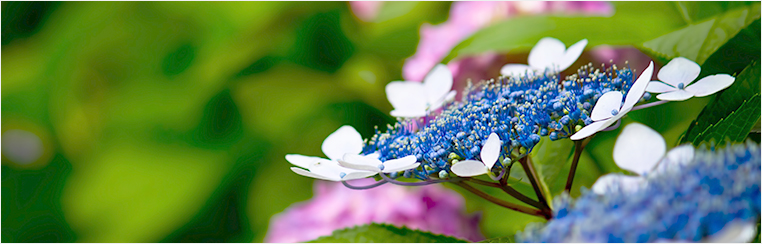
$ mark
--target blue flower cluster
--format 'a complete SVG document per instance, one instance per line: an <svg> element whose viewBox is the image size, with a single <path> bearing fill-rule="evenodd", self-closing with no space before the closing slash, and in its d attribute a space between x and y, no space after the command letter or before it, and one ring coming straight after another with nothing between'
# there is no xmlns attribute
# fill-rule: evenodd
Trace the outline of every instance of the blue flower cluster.
<svg viewBox="0 0 762 244"><path fill-rule="evenodd" d="M646 185L633 192L615 192L600 196L588 190L574 202L566 195L555 202L554 217L546 225L537 224L528 226L524 232L517 234L516 239L525 242L650 242L666 240L697 242L720 231L725 225L734 220L748 221L754 223L760 219L760 149L758 145L747 141L746 145L729 146L722 150L697 152L693 162L678 162L680 168L646 176Z"/></svg>
<svg viewBox="0 0 762 244"><path fill-rule="evenodd" d="M602 70L586 65L579 69L576 74L561 79L558 72L549 71L518 77L502 77L497 80L483 81L476 86L468 89L462 101L451 104L435 117L429 117L418 120L400 121L383 133L376 130L376 134L370 139L363 150L365 154L377 152L382 160L390 160L414 154L423 167L407 171L404 176L427 180L434 176L447 176L453 160L476 159L490 133L496 133L503 142L502 156L508 157L516 149L518 153L528 152L546 135L552 140L567 138L584 125L592 123L590 114L595 103L602 94L611 91L627 92L634 82L633 72L628 68L617 69L615 65Z"/></svg>

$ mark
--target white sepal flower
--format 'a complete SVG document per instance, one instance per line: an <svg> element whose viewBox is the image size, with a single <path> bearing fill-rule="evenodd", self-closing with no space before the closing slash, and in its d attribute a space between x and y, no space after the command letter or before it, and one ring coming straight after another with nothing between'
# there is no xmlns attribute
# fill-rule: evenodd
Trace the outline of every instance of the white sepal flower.
<svg viewBox="0 0 762 244"><path fill-rule="evenodd" d="M491 133L482 148L480 155L482 161L472 160L466 160L452 165L451 170L456 175L463 177L471 177L481 175L489 172L498 160L501 150L502 142L497 134Z"/></svg>
<svg viewBox="0 0 762 244"><path fill-rule="evenodd" d="M445 103L454 99L456 92L451 90L453 83L453 78L452 74L446 65L438 64L427 74L422 83L414 81L394 81L389 83L385 88L388 100L394 108L390 114L395 117L412 118L426 116L428 112L438 109Z"/></svg>
<svg viewBox="0 0 762 244"><path fill-rule="evenodd" d="M613 158L616 164L621 168L637 174L639 176L630 176L619 174L610 174L600 177L594 184L591 189L594 193L603 194L610 188L615 185L619 186L621 190L625 192L637 190L644 181L643 176L650 174L657 174L692 161L694 153L694 148L690 145L683 145L674 148L665 155L666 147L665 141L659 133L652 129L640 123L631 123L623 129L615 144L613 151Z"/></svg>
<svg viewBox="0 0 762 244"><path fill-rule="evenodd" d="M659 71L657 76L660 81L651 81L645 90L652 93L662 93L656 96L658 100L679 101L687 100L692 97L701 97L713 94L732 85L735 80L735 78L727 74L719 74L707 76L691 84L698 76L701 70L700 66L696 63L688 59L682 57L678 57L673 59Z"/></svg>
<svg viewBox="0 0 762 244"><path fill-rule="evenodd" d="M507 76L524 74L528 71L543 71L548 68L555 69L560 72L571 66L580 56L588 42L585 38L572 45L567 50L564 43L555 38L549 37L545 37L540 40L532 49L529 54L528 61L529 65L517 64L508 64L502 67L500 71L501 75Z"/></svg>
<svg viewBox="0 0 762 244"><path fill-rule="evenodd" d="M321 147L324 153L330 159L294 154L289 154L285 156L286 160L297 167L291 167L291 170L300 175L326 180L335 181L349 180L363 178L374 175L376 173L360 170L346 168L339 165L338 160L347 155L359 155L362 151L363 143L361 135L351 126L346 125L341 127L326 138Z"/></svg>
<svg viewBox="0 0 762 244"><path fill-rule="evenodd" d="M417 158L413 155L381 162L376 154L364 155L355 155L347 154L344 158L338 161L341 166L349 168L377 173L389 173L403 171L416 168L421 164L417 162Z"/></svg>
<svg viewBox="0 0 762 244"><path fill-rule="evenodd" d="M618 91L611 91L604 94L597 100L590 117L594 122L584 127L569 138L573 140L578 140L583 139L591 135L608 127L620 119L630 111L643 95L650 80L653 73L653 62L651 62L647 68L640 75L629 90L626 97L622 103L623 94Z"/></svg>

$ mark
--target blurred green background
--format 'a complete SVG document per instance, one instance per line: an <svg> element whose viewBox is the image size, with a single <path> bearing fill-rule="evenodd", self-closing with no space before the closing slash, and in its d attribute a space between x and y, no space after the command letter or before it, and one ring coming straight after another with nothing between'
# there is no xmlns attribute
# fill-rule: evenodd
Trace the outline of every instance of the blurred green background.
<svg viewBox="0 0 762 244"><path fill-rule="evenodd" d="M283 157L288 153L322 155L319 145L325 137L343 124L354 125L366 138L373 134L373 126L393 122L383 89L387 82L399 78L403 61L415 52L421 24L445 22L450 2L389 2L379 14L380 23L364 23L352 14L346 2L2 2L2 132L15 129L32 132L42 140L44 155L34 162L22 164L2 157L2 242L238 242L263 241L270 217L295 202L311 198L313 180L292 173Z"/></svg>
<svg viewBox="0 0 762 244"><path fill-rule="evenodd" d="M415 53L422 23L439 24L447 19L451 2L384 2L375 22L364 22L354 16L345 2L2 2L2 131L19 130L33 133L43 147L39 157L30 162L20 162L2 154L2 242L262 242L272 215L312 196L312 179L293 174L283 156L288 153L321 156L320 145L327 135L346 123L353 126L366 138L372 136L374 126L393 122L383 88L389 81L400 80L403 60ZM710 98L706 97L633 112L623 123L644 122L663 134L671 147ZM506 210L465 192L469 212L483 212L482 230L487 238L510 235L539 219ZM619 130L598 136L588 148L581 162L574 185L589 187L601 173L620 170L612 163L610 153ZM571 141L553 144L570 151ZM558 173L565 179L569 164ZM525 60L526 52L518 54L517 61Z"/></svg>

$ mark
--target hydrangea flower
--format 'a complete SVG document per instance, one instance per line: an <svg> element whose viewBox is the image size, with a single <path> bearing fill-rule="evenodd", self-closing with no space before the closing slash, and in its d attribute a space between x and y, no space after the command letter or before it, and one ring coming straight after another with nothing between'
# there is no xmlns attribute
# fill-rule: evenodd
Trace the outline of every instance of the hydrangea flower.
<svg viewBox="0 0 762 244"><path fill-rule="evenodd" d="M611 91L628 91L634 84L633 74L628 68L618 69L614 66L603 71L594 69L589 66L583 66L577 73L562 80L560 73L549 70L543 73L532 73L526 76L516 77L502 77L496 80L484 81L464 91L464 100L447 105L436 117L421 121L403 120L389 126L385 132L376 131L362 150L364 154L378 153L380 161L397 159L411 155L415 156L422 167L406 171L402 174L390 174L390 179L400 175L409 178L415 178L426 181L447 178L452 173L451 166L459 164L454 161L475 160L482 161L472 165L484 168L486 162L480 155L490 134L495 133L502 142L503 149L497 152L499 156L509 157L512 152L522 153L530 151L546 135L551 141L570 137L575 127L594 123L589 116L594 104L605 93ZM641 95L646 84L642 82Z"/></svg>
<svg viewBox="0 0 762 244"><path fill-rule="evenodd" d="M700 66L695 62L683 57L678 57L673 59L659 71L658 76L659 81L653 81L648 84L646 91L653 93L662 93L657 96L658 100L679 101L687 100L692 97L701 97L711 95L732 85L735 80L735 78L727 74L719 74L707 76L691 84L698 76L701 70Z"/></svg>
<svg viewBox="0 0 762 244"><path fill-rule="evenodd" d="M547 69L553 69L559 72L566 70L570 66L579 58L588 42L586 38L572 45L567 49L563 42L557 39L550 37L545 37L540 40L532 49L529 54L528 61L529 65L517 64L507 64L501 68L500 73L505 76L523 74L529 71L543 71Z"/></svg>
<svg viewBox="0 0 762 244"><path fill-rule="evenodd" d="M331 134L324 140L321 148L324 153L329 159L307 156L296 154L289 154L285 156L286 160L299 167L291 167L292 171L303 176L332 181L343 181L368 177L376 174L376 172L347 168L340 166L338 160L347 155L358 155L362 152L363 142L361 135L351 126L346 125L341 127ZM373 157L377 155L365 156L368 157Z"/></svg>
<svg viewBox="0 0 762 244"><path fill-rule="evenodd" d="M602 195L589 191L583 191L582 195L576 199L571 199L567 194L554 198L553 217L545 224L530 225L516 236L517 241L524 242L654 242L659 241L682 242L715 241L733 241L723 238L729 236L746 237L745 242L757 235L746 232L756 232L756 224L760 217L760 172L760 146L750 141L744 144L728 146L723 149L697 150L691 158L680 158L675 162L670 163L674 168L645 176L643 187L628 191L609 191Z"/></svg>
<svg viewBox="0 0 762 244"><path fill-rule="evenodd" d="M423 83L412 81L394 81L387 84L386 89L387 98L395 109L391 111L391 115L397 117L411 118L426 116L429 111L433 111L439 108L446 102L453 100L457 92L451 91L453 80L452 75L447 66L440 64L432 69L428 75L424 78Z"/></svg>
<svg viewBox="0 0 762 244"><path fill-rule="evenodd" d="M627 93L623 102L623 94L618 91L611 91L604 94L597 101L590 117L594 122L587 125L570 137L573 141L583 139L593 134L606 128L616 122L629 112L640 99L644 93L653 73L653 61L650 64L638 78Z"/></svg>
<svg viewBox="0 0 762 244"><path fill-rule="evenodd" d="M314 181L314 196L308 201L293 204L280 213L275 215L271 219L264 242L306 242L325 235L329 235L335 230L370 223L384 223L427 231L437 234L443 234L475 242L485 239L479 229L480 214L466 214L465 209L465 199L458 193L439 185L430 185L418 187L406 187L389 184L361 191L349 189L339 183L320 181ZM373 179L355 180L359 184L372 184Z"/></svg>
<svg viewBox="0 0 762 244"><path fill-rule="evenodd" d="M694 148L690 145L683 145L676 147L667 153L665 158L666 144L664 138L657 132L645 125L638 123L632 123L625 127L622 131L615 144L613 151L613 157L616 164L621 168L637 174L639 176L631 176L620 174L608 174L599 178L592 187L591 190L599 194L603 194L610 190L614 186L622 188L615 190L629 191L636 190L644 180L643 176L647 175L650 173L655 173L679 166L669 164L675 164L691 162L694 154Z"/></svg>
<svg viewBox="0 0 762 244"><path fill-rule="evenodd" d="M473 160L467 160L453 164L450 170L455 174L462 177L471 177L481 175L489 172L495 164L500 155L502 142L497 134L491 133L480 151L481 161Z"/></svg>
<svg viewBox="0 0 762 244"><path fill-rule="evenodd" d="M343 167L380 173L392 173L416 168L421 164L416 162L416 156L411 155L397 159L388 160L383 162L378 159L378 154L373 154L369 156L346 154L342 160L338 160L339 164Z"/></svg>

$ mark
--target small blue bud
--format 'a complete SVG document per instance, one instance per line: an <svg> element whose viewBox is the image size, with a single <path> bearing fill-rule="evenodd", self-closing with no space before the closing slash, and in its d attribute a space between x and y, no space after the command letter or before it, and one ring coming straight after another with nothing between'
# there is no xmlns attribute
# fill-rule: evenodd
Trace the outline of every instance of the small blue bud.
<svg viewBox="0 0 762 244"><path fill-rule="evenodd" d="M611 112L612 115L616 116L619 112L617 109L613 109Z"/></svg>
<svg viewBox="0 0 762 244"><path fill-rule="evenodd" d="M542 128L540 131L540 135L543 136L547 136L548 134L548 130L546 128Z"/></svg>
<svg viewBox="0 0 762 244"><path fill-rule="evenodd" d="M554 131L550 133L549 138L550 140L554 141L559 139L558 136L558 132Z"/></svg>
<svg viewBox="0 0 762 244"><path fill-rule="evenodd" d="M347 174L343 172L340 173L340 178L344 178Z"/></svg>
<svg viewBox="0 0 762 244"><path fill-rule="evenodd" d="M684 89L684 83L679 83L678 85L678 89Z"/></svg>
<svg viewBox="0 0 762 244"><path fill-rule="evenodd" d="M384 170L385 166L383 164L379 164L378 167L380 170Z"/></svg>

